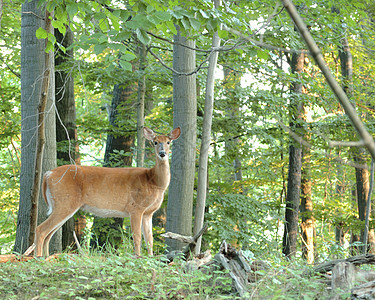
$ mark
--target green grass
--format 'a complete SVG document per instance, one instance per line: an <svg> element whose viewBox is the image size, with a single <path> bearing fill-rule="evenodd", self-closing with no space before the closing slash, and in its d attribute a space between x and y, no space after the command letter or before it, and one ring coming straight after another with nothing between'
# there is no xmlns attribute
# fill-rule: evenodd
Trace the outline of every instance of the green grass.
<svg viewBox="0 0 375 300"><path fill-rule="evenodd" d="M0 264L0 299L241 299L233 290L231 278L227 272L205 268L194 271L186 271L186 264L182 260L169 265L163 262L163 256L135 258L130 249L114 251L110 253L84 250L84 254L60 254L58 258L47 261L43 259L35 259L25 262L11 262ZM306 276L311 268L307 266L304 261L285 261L281 256L273 255L272 259L262 258L269 263L269 269L256 272L257 281L249 285L249 291L242 299L330 299L325 283L317 276Z"/></svg>
<svg viewBox="0 0 375 300"><path fill-rule="evenodd" d="M49 261L38 259L26 262L6 263L0 265L0 299L7 299L54 299L163 299L233 299L234 295L230 295L231 287L231 281L224 277L224 273L214 274L206 274L200 271L187 273L182 262L171 265L161 262L160 257L148 258L136 258L132 255L124 255L120 256L112 254L105 255L95 254L88 256L63 254L56 259ZM220 281L219 285L215 284Z"/></svg>

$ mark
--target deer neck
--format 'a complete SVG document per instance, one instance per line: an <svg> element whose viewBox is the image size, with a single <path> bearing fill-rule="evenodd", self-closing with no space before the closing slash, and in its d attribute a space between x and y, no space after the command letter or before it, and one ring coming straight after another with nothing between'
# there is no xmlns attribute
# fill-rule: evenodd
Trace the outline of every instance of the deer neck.
<svg viewBox="0 0 375 300"><path fill-rule="evenodd" d="M170 172L169 161L167 160L161 160L157 158L155 166L151 169L153 173L153 177L154 179L155 185L165 190L168 186L170 181Z"/></svg>

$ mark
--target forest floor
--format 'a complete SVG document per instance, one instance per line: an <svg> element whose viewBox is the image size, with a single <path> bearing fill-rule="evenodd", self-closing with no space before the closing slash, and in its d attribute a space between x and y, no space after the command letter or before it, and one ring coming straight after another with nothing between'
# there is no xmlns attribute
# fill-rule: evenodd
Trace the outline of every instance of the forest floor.
<svg viewBox="0 0 375 300"><path fill-rule="evenodd" d="M0 299L7 299L152 299L241 299L232 287L232 280L226 271L213 271L209 267L186 271L186 261L176 261L170 264L165 262L162 256L136 258L129 253L114 254L102 253L91 253L89 254L61 254L48 260L40 258L28 260L23 262L15 261L0 264ZM306 276L306 267L295 263L284 264L280 261L277 265L258 272L259 278L249 289L242 299L329 299L326 289L326 285L317 277Z"/></svg>

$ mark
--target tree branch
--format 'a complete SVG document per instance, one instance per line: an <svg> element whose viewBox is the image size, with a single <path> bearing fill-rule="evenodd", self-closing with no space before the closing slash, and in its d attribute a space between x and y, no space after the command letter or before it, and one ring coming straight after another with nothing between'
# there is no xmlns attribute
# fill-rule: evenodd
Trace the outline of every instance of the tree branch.
<svg viewBox="0 0 375 300"><path fill-rule="evenodd" d="M292 1L288 0L282 0L283 3L291 18L294 22L296 27L304 39L309 49L311 54L315 60L325 77L329 85L336 96L340 104L341 104L352 123L352 124L359 134L364 142L366 147L370 153L373 159L375 159L375 143L373 138L366 128L363 124L355 109L349 100L346 94L340 86L335 79L326 63L322 54L319 48L310 33L302 19L298 13Z"/></svg>

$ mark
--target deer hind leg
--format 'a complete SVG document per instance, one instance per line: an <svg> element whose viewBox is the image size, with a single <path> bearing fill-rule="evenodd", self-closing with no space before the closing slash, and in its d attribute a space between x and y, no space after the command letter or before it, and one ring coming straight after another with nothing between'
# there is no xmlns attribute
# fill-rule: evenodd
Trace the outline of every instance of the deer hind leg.
<svg viewBox="0 0 375 300"><path fill-rule="evenodd" d="M35 246L36 244L35 255L38 256L49 256L49 244L50 240L54 234L69 218L73 216L76 211L78 211L79 207L69 211L69 214L62 214L59 210L55 209L49 217L41 224L36 228L35 239Z"/></svg>
<svg viewBox="0 0 375 300"><path fill-rule="evenodd" d="M140 256L141 250L141 244L142 232L141 227L143 212L137 212L130 215L131 226L133 237L133 238L135 253L136 256Z"/></svg>
<svg viewBox="0 0 375 300"><path fill-rule="evenodd" d="M142 220L142 230L145 241L147 246L148 254L149 256L153 256L153 243L152 224L152 215L154 214L144 214Z"/></svg>

